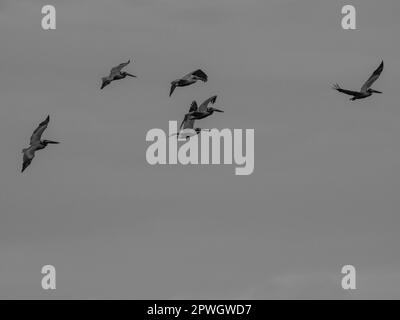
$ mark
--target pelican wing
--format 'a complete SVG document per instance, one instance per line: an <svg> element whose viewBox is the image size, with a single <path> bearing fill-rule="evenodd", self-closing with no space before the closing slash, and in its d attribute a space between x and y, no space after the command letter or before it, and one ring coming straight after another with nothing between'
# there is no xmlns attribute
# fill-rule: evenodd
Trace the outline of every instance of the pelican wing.
<svg viewBox="0 0 400 320"><path fill-rule="evenodd" d="M190 120L188 119L184 122L183 127L182 129L184 130L185 129L193 129L194 127L195 120L194 119Z"/></svg>
<svg viewBox="0 0 400 320"><path fill-rule="evenodd" d="M198 108L197 103L196 101L193 101L190 107L189 112L192 112L197 111Z"/></svg>
<svg viewBox="0 0 400 320"><path fill-rule="evenodd" d="M30 139L30 143L31 145L36 143L39 142L43 133L46 129L50 120L50 118L48 115L47 118L42 122L39 125L34 131Z"/></svg>
<svg viewBox="0 0 400 320"><path fill-rule="evenodd" d="M175 84L177 83L172 82L171 85L170 92L169 96L171 96L175 89L177 85Z"/></svg>
<svg viewBox="0 0 400 320"><path fill-rule="evenodd" d="M196 77L205 82L208 80L208 76L200 69L197 70L193 72L192 71L192 75Z"/></svg>
<svg viewBox="0 0 400 320"><path fill-rule="evenodd" d="M123 68L129 64L130 62L130 60L129 60L126 62L122 63L117 66L112 68L110 72L110 75L111 77L116 75L120 73L122 69Z"/></svg>
<svg viewBox="0 0 400 320"><path fill-rule="evenodd" d="M208 80L208 76L200 69L198 69L186 75L181 79L185 80L189 80L193 78L198 79L196 80L201 80L205 82Z"/></svg>
<svg viewBox="0 0 400 320"><path fill-rule="evenodd" d="M210 103L213 104L216 102L217 96L218 95L214 95L203 102L198 109L199 109L199 112L204 112L206 111L208 106Z"/></svg>
<svg viewBox="0 0 400 320"><path fill-rule="evenodd" d="M190 119L190 114L186 114L180 126L180 129L178 130L189 129L193 129L195 120L194 119Z"/></svg>
<svg viewBox="0 0 400 320"><path fill-rule="evenodd" d="M376 69L370 77L364 84L361 89L361 92L366 92L379 77L383 70L384 66L384 62L382 61L378 68Z"/></svg>
<svg viewBox="0 0 400 320"><path fill-rule="evenodd" d="M23 163L21 172L23 172L31 163L35 155L35 148L31 146L31 147L28 148L23 150Z"/></svg>
<svg viewBox="0 0 400 320"><path fill-rule="evenodd" d="M100 89L102 89L107 86L110 82L108 78L109 77L103 77L102 80L102 84Z"/></svg>

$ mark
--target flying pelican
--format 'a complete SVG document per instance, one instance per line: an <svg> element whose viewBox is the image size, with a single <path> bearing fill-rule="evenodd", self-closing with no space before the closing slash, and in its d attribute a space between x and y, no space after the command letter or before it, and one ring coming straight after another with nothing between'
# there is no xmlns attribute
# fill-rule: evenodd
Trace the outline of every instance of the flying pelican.
<svg viewBox="0 0 400 320"><path fill-rule="evenodd" d="M25 172L23 171L29 166L33 159L36 151L43 149L49 144L58 144L59 142L47 140L41 140L41 137L43 133L46 129L50 120L50 116L46 116L48 117L42 122L39 125L35 130L32 135L30 139L30 147L26 148L22 150L23 156L23 164L21 172Z"/></svg>
<svg viewBox="0 0 400 320"><path fill-rule="evenodd" d="M121 72L122 68L123 68L130 63L130 60L127 61L127 62L119 64L118 66L112 68L110 72L109 76L105 77L102 78L102 82L101 89L110 84L112 81L117 80L123 79L127 76L134 77L136 78L136 76L131 74L127 72Z"/></svg>
<svg viewBox="0 0 400 320"><path fill-rule="evenodd" d="M360 92L347 90L343 89L337 84L333 85L333 89L348 95L353 96L350 100L353 101L358 99L362 99L370 96L374 93L379 93L381 94L382 92L375 90L370 88L374 82L378 79L383 70L384 66L384 62L382 61L378 68L376 69L370 77L364 84L361 89Z"/></svg>
<svg viewBox="0 0 400 320"><path fill-rule="evenodd" d="M195 120L193 119L189 119L190 117L190 112L196 111L197 109L197 105L196 101L193 101L188 114L186 114L180 126L179 132L171 135L172 136L177 135L177 138L186 138L187 141L191 136L197 135L202 131L210 131L209 129L195 128L194 127Z"/></svg>
<svg viewBox="0 0 400 320"><path fill-rule="evenodd" d="M201 69L197 69L181 78L173 81L171 82L170 97L174 91L176 87L182 87L190 85L200 80L204 82L208 82L208 77Z"/></svg>
<svg viewBox="0 0 400 320"><path fill-rule="evenodd" d="M221 110L216 108L210 107L207 106L211 103L212 104L216 103L217 95L214 95L206 100L198 107L197 108L197 104L195 101L193 102L188 114L187 114L190 120L197 119L197 120L205 118L211 115L215 112L225 112Z"/></svg>

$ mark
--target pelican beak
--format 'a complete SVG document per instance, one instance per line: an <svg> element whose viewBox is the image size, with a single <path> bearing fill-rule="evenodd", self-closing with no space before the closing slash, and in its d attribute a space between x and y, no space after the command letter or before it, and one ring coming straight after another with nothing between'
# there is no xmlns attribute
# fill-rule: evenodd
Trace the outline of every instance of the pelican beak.
<svg viewBox="0 0 400 320"><path fill-rule="evenodd" d="M225 111L215 108L213 108L214 111L223 113Z"/></svg>
<svg viewBox="0 0 400 320"><path fill-rule="evenodd" d="M372 90L372 92L382 94L383 92L375 90Z"/></svg>
<svg viewBox="0 0 400 320"><path fill-rule="evenodd" d="M48 144L58 144L61 142L53 141L47 141Z"/></svg>
<svg viewBox="0 0 400 320"><path fill-rule="evenodd" d="M137 78L138 77L129 73L126 73L127 76L133 77Z"/></svg>

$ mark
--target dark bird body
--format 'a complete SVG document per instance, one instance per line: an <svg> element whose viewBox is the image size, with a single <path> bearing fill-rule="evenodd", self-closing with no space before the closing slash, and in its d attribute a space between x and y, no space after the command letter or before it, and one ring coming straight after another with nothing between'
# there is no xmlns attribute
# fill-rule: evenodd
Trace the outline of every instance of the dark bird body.
<svg viewBox="0 0 400 320"><path fill-rule="evenodd" d="M206 82L208 81L208 76L200 69L199 69L190 73L179 79L175 80L171 82L170 97L174 91L176 87L184 87L193 84L199 80Z"/></svg>
<svg viewBox="0 0 400 320"><path fill-rule="evenodd" d="M23 163L21 172L25 172L23 171L30 165L32 161L35 156L35 152L42 149L46 148L48 144L58 144L59 142L48 140L41 140L41 137L43 133L46 129L50 120L50 119L49 115L44 121L40 123L33 133L30 139L30 145L29 147L22 150L23 156Z"/></svg>
<svg viewBox="0 0 400 320"><path fill-rule="evenodd" d="M217 96L215 95L208 99L203 102L198 108L197 104L194 100L188 114L187 115L190 120L199 120L207 117L211 115L215 112L224 112L222 110L208 106L210 103L213 104L216 102Z"/></svg>
<svg viewBox="0 0 400 320"><path fill-rule="evenodd" d="M179 129L179 133L177 133L170 136L177 135L177 138L186 138L186 140L195 135L197 135L202 131L210 131L209 129L195 128L194 127L195 119L190 119L190 112L197 110L197 102L193 101L188 113L185 116L181 124Z"/></svg>
<svg viewBox="0 0 400 320"><path fill-rule="evenodd" d="M112 81L119 80L126 78L127 76L136 78L136 76L131 74L127 72L123 72L122 69L123 68L130 63L130 60L128 60L128 61L117 66L111 69L110 73L108 77L104 77L102 78L102 82L101 89L110 84Z"/></svg>
<svg viewBox="0 0 400 320"><path fill-rule="evenodd" d="M358 91L354 91L343 89L337 84L336 84L332 87L339 92L352 96L351 101L354 101L359 99L363 99L370 96L374 93L383 93L380 91L378 91L370 88L374 82L378 79L383 70L384 66L383 60L378 68L377 68L369 78L364 84L359 92Z"/></svg>

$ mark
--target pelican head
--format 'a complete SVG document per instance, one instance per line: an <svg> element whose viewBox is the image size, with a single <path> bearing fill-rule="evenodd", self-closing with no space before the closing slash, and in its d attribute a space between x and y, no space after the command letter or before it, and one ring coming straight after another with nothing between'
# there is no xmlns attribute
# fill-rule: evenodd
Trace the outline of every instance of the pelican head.
<svg viewBox="0 0 400 320"><path fill-rule="evenodd" d="M384 92L378 91L370 88L366 91L372 94L373 93L377 93L381 94Z"/></svg>
<svg viewBox="0 0 400 320"><path fill-rule="evenodd" d="M42 143L45 147L46 146L49 144L59 144L59 142L55 141L47 140L43 140Z"/></svg>
<svg viewBox="0 0 400 320"><path fill-rule="evenodd" d="M124 77L128 76L137 78L135 77L138 77L134 75L127 72L122 72L122 74Z"/></svg>
<svg viewBox="0 0 400 320"><path fill-rule="evenodd" d="M207 109L209 113L218 112L222 113L225 111L212 107L208 107Z"/></svg>

